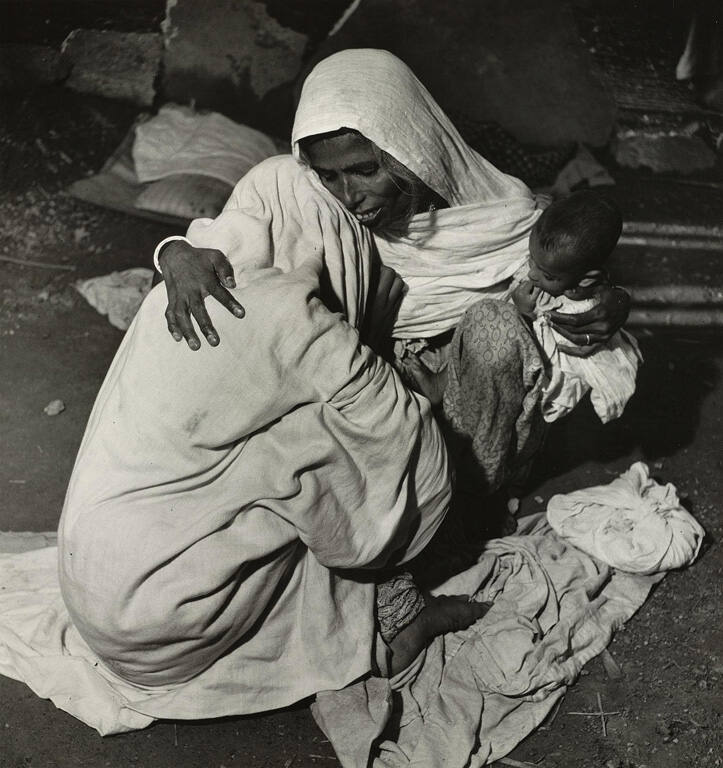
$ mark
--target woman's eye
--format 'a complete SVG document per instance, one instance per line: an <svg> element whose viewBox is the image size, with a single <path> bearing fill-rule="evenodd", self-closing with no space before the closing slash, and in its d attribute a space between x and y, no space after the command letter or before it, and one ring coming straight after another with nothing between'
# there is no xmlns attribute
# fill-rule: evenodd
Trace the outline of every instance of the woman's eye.
<svg viewBox="0 0 723 768"><path fill-rule="evenodd" d="M357 170L357 173L362 176L371 176L376 174L380 168L377 164L372 166L366 166Z"/></svg>

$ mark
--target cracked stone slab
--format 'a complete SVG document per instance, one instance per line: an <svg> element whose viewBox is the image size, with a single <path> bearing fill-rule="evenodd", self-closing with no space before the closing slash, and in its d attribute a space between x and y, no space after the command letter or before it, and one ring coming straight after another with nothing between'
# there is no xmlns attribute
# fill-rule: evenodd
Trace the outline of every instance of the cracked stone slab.
<svg viewBox="0 0 723 768"><path fill-rule="evenodd" d="M144 106L151 106L155 96L154 82L160 66L162 51L162 38L161 34L76 29L69 34L62 46L62 53L72 66L66 86L76 91L129 101Z"/></svg>

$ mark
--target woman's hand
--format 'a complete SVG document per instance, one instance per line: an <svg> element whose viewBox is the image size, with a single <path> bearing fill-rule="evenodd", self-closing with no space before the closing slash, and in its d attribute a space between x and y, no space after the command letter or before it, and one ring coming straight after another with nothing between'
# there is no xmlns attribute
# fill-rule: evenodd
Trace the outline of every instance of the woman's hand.
<svg viewBox="0 0 723 768"><path fill-rule="evenodd" d="M363 335L364 341L376 351L381 354L384 347L390 340L392 331L405 290L405 283L393 269L380 264L378 272L372 283L370 298L368 302Z"/></svg>
<svg viewBox="0 0 723 768"><path fill-rule="evenodd" d="M165 314L169 331L177 342L184 338L191 349L196 351L201 347L191 319L193 315L201 331L211 346L218 346L219 338L206 310L204 301L207 296L212 296L237 317L242 318L245 313L243 308L226 289L235 287L233 268L224 255L218 250L192 247L189 243L180 240L171 242L161 250L159 262L167 290L168 304Z"/></svg>
<svg viewBox="0 0 723 768"><path fill-rule="evenodd" d="M402 379L410 388L426 397L435 408L442 403L447 381L447 367L437 372L431 371L415 354L409 354L401 361L402 371Z"/></svg>
<svg viewBox="0 0 723 768"><path fill-rule="evenodd" d="M630 308L630 296L623 289L607 285L600 285L595 288L592 295L599 299L599 303L588 311L578 314L570 314L553 311L548 314L553 329L572 342L570 346L559 347L566 353L575 356L584 357L589 355L621 328L628 316Z"/></svg>

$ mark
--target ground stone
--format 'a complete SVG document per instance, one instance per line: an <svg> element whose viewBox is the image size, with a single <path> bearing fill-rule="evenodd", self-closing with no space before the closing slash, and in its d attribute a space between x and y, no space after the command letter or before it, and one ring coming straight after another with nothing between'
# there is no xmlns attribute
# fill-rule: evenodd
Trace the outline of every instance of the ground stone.
<svg viewBox="0 0 723 768"><path fill-rule="evenodd" d="M72 65L71 73L66 85L76 91L129 101L144 106L151 106L155 96L154 82L160 66L162 47L162 38L160 34L77 29L70 33L62 45L62 53Z"/></svg>
<svg viewBox="0 0 723 768"><path fill-rule="evenodd" d="M496 121L523 143L552 145L578 140L598 147L608 142L615 114L612 100L597 78L590 54L580 39L570 7L558 0L459 0L445 3L438 0L399 0L391 13L389 0L364 0L338 33L327 39L314 55L314 61L346 47L387 48L405 61L444 108L478 121Z"/></svg>
<svg viewBox="0 0 723 768"><path fill-rule="evenodd" d="M309 39L304 33L283 25L270 15L265 4L254 0L206 0L202 4L191 0L169 0L167 14L163 27L165 42L163 88L165 99L182 103L194 101L197 105L222 111L232 117L250 122L260 102L277 89L293 82L301 67L302 57ZM285 107L290 111L290 95Z"/></svg>
<svg viewBox="0 0 723 768"><path fill-rule="evenodd" d="M613 144L613 152L616 162L621 166L631 168L646 167L655 172L671 172L690 173L715 167L716 155L700 137L670 132L648 132L636 130L630 130L617 134Z"/></svg>
<svg viewBox="0 0 723 768"><path fill-rule="evenodd" d="M0 91L19 90L37 85L61 82L67 75L70 69L69 63L62 58L60 52L51 47L40 45L4 44L0 47Z"/></svg>

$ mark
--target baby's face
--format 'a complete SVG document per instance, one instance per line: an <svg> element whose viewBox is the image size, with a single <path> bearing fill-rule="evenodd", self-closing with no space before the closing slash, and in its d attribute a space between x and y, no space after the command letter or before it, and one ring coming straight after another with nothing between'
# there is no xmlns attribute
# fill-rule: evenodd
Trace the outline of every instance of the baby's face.
<svg viewBox="0 0 723 768"><path fill-rule="evenodd" d="M533 285L552 295L556 296L577 286L580 279L580 272L571 270L567 263L569 260L558 254L543 251L533 231L529 241L530 255L528 276Z"/></svg>

